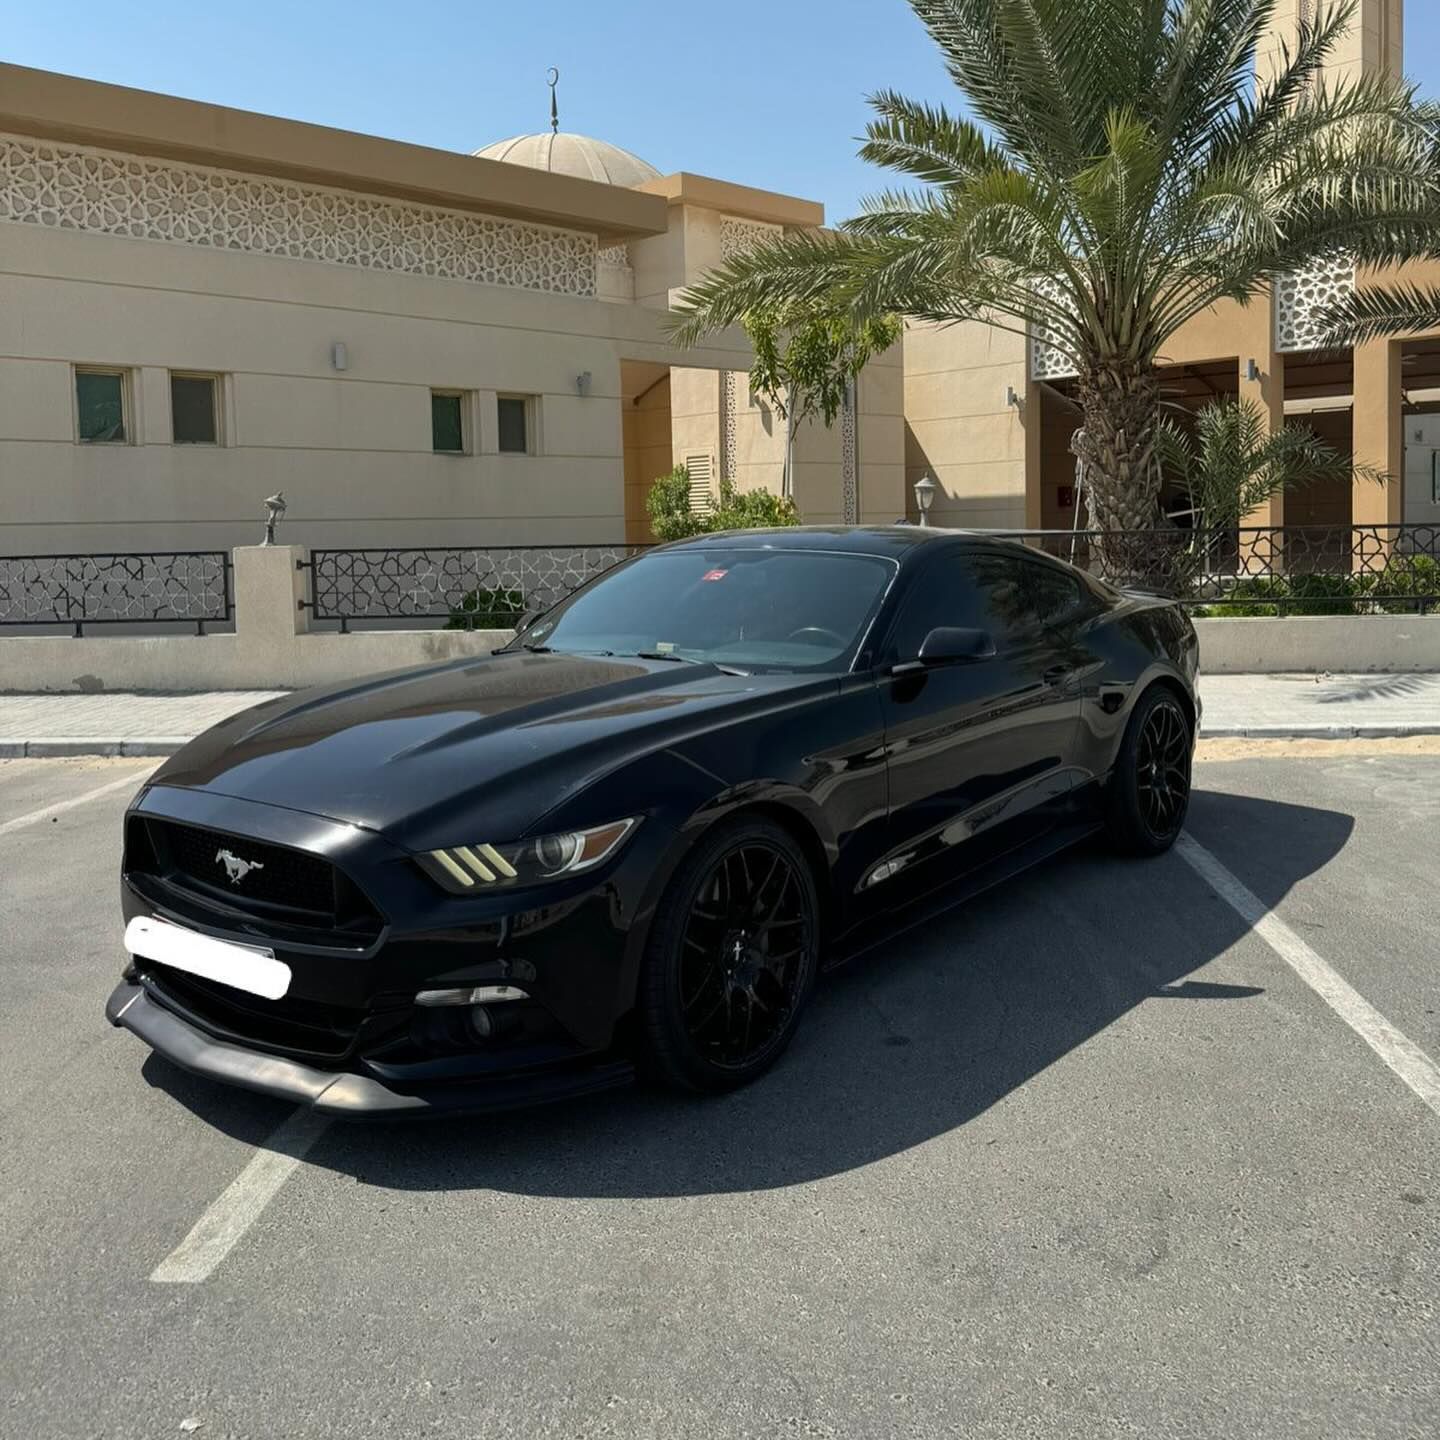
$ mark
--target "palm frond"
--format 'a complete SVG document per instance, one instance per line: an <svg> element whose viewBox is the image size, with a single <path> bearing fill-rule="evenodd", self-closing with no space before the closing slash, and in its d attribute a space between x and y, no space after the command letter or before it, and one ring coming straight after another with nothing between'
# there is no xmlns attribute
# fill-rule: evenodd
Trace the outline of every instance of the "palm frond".
<svg viewBox="0 0 1440 1440"><path fill-rule="evenodd" d="M1009 163L1003 151L993 145L978 126L941 108L920 104L887 89L869 97L878 117L866 126L866 141L858 154L867 161L934 184L960 184L980 173Z"/></svg>
<svg viewBox="0 0 1440 1440"><path fill-rule="evenodd" d="M1379 339L1429 330L1440 330L1440 288L1427 288L1414 283L1383 287L1359 288L1344 300L1325 309L1319 318L1328 343L1334 345L1357 345Z"/></svg>

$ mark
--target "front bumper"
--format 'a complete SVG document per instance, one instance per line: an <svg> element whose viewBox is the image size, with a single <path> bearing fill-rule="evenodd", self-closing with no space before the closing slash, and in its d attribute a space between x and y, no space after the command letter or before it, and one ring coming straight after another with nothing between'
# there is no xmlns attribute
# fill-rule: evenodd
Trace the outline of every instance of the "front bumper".
<svg viewBox="0 0 1440 1440"><path fill-rule="evenodd" d="M313 1109L320 1113L354 1119L400 1118L424 1115L493 1112L559 1101L625 1084L633 1077L633 1067L623 1062L598 1063L579 1070L541 1072L523 1076L489 1076L479 1079L437 1081L396 1089L371 1076L320 1069L291 1059L216 1040L153 1000L139 984L122 981L107 999L106 1015L112 1024L127 1029L172 1062L193 1073Z"/></svg>

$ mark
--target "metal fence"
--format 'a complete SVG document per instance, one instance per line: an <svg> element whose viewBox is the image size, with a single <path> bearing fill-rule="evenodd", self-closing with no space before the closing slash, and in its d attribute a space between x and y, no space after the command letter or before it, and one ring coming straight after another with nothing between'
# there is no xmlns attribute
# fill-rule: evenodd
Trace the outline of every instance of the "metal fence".
<svg viewBox="0 0 1440 1440"><path fill-rule="evenodd" d="M67 555L0 556L0 626L70 626L78 637L87 625L192 625L203 635L208 624L229 622L233 614L230 553L225 551Z"/></svg>
<svg viewBox="0 0 1440 1440"><path fill-rule="evenodd" d="M619 544L543 547L314 550L306 564L311 576L307 605L317 621L338 621L343 632L354 622L406 619L443 620L455 628L511 628L523 613L547 609L602 572L641 552L645 546Z"/></svg>
<svg viewBox="0 0 1440 1440"><path fill-rule="evenodd" d="M1175 529L991 532L1014 538L1118 583L1152 589L1173 596L1202 614L1241 615L1423 613L1440 606L1440 524L1410 524L1381 526L1222 527L1204 531Z"/></svg>

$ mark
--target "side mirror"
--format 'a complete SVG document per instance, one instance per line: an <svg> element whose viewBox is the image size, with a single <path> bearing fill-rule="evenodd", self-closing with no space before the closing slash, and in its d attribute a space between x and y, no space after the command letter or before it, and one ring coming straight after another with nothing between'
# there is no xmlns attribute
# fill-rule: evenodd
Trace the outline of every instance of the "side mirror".
<svg viewBox="0 0 1440 1440"><path fill-rule="evenodd" d="M939 627L928 633L920 648L919 659L927 667L950 663L978 661L996 656L996 645L990 633L980 629L960 627Z"/></svg>

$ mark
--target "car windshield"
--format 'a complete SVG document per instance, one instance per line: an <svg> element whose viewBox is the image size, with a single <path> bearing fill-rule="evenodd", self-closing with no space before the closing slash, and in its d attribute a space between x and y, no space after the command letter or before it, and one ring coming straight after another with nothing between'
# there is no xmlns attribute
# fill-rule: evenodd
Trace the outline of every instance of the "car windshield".
<svg viewBox="0 0 1440 1440"><path fill-rule="evenodd" d="M729 549L718 547L653 552L611 572L558 606L517 638L516 645L573 653L637 655L715 663L750 669L822 669L838 667L856 649L896 570L892 561L869 555L780 549Z"/></svg>

